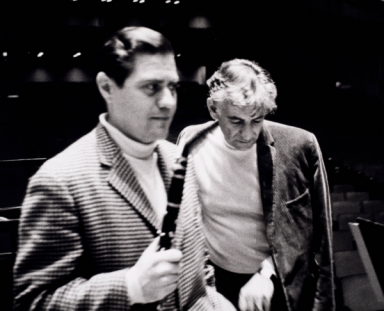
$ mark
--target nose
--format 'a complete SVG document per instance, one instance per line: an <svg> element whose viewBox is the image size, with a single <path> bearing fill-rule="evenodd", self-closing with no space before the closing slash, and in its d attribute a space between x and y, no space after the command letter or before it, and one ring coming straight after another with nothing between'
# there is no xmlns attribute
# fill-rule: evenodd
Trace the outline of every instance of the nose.
<svg viewBox="0 0 384 311"><path fill-rule="evenodd" d="M241 139L244 141L248 141L246 142L253 140L257 134L254 130L252 126L249 124L245 124L241 130Z"/></svg>
<svg viewBox="0 0 384 311"><path fill-rule="evenodd" d="M176 93L168 88L164 88L160 95L160 96L157 102L159 108L164 109L169 109L173 108L176 104L177 96L176 98Z"/></svg>

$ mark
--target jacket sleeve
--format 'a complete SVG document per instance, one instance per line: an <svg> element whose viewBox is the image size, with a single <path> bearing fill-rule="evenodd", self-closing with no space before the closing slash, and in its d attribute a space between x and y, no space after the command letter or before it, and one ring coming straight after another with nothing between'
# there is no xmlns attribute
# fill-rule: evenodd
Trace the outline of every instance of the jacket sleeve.
<svg viewBox="0 0 384 311"><path fill-rule="evenodd" d="M333 262L332 243L332 227L331 206L328 183L326 172L319 145L313 134L312 147L312 153L313 181L311 194L312 200L314 223L314 261L317 277L315 299L313 309L317 311L324 310L335 310L334 287Z"/></svg>
<svg viewBox="0 0 384 311"><path fill-rule="evenodd" d="M92 274L84 259L87 255L81 232L81 223L75 203L66 184L50 174L47 169L37 173L32 179L28 187L27 194L23 204L19 230L19 246L14 271L14 310L130 310L130 303L124 279L126 269L106 273Z"/></svg>

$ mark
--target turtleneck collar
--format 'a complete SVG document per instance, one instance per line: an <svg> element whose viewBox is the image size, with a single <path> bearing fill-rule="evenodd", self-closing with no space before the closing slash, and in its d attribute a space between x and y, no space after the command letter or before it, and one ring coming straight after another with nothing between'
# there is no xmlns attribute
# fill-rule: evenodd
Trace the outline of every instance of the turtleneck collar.
<svg viewBox="0 0 384 311"><path fill-rule="evenodd" d="M125 135L119 130L107 121L107 117L108 117L107 113L104 113L99 116L100 123L104 126L108 133L111 137L116 143L122 151L124 155L125 154L138 159L147 159L152 156L157 145L157 141L149 144L144 144L133 140Z"/></svg>
<svg viewBox="0 0 384 311"><path fill-rule="evenodd" d="M216 129L214 129L215 134L218 139L218 142L223 145L228 149L232 151L242 153L247 153L251 148L252 150L255 148L256 144L249 149L245 150L241 150L237 149L228 143L219 125Z"/></svg>

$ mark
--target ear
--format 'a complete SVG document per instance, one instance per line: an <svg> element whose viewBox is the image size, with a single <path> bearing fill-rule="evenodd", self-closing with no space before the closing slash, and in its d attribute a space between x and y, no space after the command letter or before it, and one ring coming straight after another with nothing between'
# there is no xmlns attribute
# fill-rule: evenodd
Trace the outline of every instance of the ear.
<svg viewBox="0 0 384 311"><path fill-rule="evenodd" d="M114 81L110 78L103 72L99 72L96 77L96 83L100 93L104 99L107 105L110 105L113 89L115 85Z"/></svg>
<svg viewBox="0 0 384 311"><path fill-rule="evenodd" d="M207 99L207 106L210 114L213 119L216 120L218 119L218 108L216 103L210 97L208 98Z"/></svg>

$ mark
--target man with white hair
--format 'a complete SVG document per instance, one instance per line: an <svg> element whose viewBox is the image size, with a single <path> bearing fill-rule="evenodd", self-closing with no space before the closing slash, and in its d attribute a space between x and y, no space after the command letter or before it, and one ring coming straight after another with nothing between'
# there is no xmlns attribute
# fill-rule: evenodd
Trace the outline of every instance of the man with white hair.
<svg viewBox="0 0 384 311"><path fill-rule="evenodd" d="M197 204L201 205L203 225L211 262L215 269L216 285L218 290L240 310L334 310L333 263L331 245L331 211L327 178L318 142L313 134L301 129L265 120L266 115L276 110L276 88L268 73L256 63L247 60L235 59L223 63L208 81L209 93L207 104L211 116L215 121L188 127L180 134L178 144L189 151L188 170L193 172L195 179L185 183L184 193L197 191Z"/></svg>

